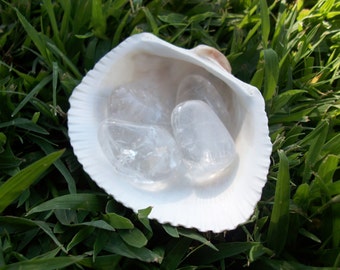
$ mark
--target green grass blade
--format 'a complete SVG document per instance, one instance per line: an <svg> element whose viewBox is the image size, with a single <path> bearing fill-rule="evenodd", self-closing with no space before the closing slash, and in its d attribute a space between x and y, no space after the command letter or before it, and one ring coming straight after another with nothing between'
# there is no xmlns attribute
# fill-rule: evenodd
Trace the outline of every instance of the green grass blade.
<svg viewBox="0 0 340 270"><path fill-rule="evenodd" d="M112 255L96 256L95 260L94 262L92 258L85 258L78 263L82 265L83 266L88 268L85 269L119 269L119 267L118 265L122 257L120 255L114 254Z"/></svg>
<svg viewBox="0 0 340 270"><path fill-rule="evenodd" d="M104 215L104 220L112 226L113 228L118 229L132 229L134 228L134 224L128 219L122 216L115 213L109 213Z"/></svg>
<svg viewBox="0 0 340 270"><path fill-rule="evenodd" d="M158 35L159 33L159 31L157 23L153 15L149 10L147 7L145 7L142 9L151 27L153 34Z"/></svg>
<svg viewBox="0 0 340 270"><path fill-rule="evenodd" d="M21 78L31 84L35 82L36 79L33 77L29 75L22 72L21 72L15 68L2 61L0 61L0 67L3 66L4 66L9 70L14 72Z"/></svg>
<svg viewBox="0 0 340 270"><path fill-rule="evenodd" d="M289 90L282 93L278 95L274 96L272 106L272 113L274 113L278 112L284 107L288 105L290 101L291 100L307 92L306 90L296 89L292 90Z"/></svg>
<svg viewBox="0 0 340 270"><path fill-rule="evenodd" d="M331 184L333 181L333 177L335 173L338 168L339 158L339 156L333 155L327 155L322 161L320 165L318 170L317 175L325 184Z"/></svg>
<svg viewBox="0 0 340 270"><path fill-rule="evenodd" d="M139 220L144 226L146 228L152 233L152 228L150 224L150 220L148 219L148 215L151 213L152 209L152 207L148 207L148 208L138 210L138 218Z"/></svg>
<svg viewBox="0 0 340 270"><path fill-rule="evenodd" d="M265 73L264 82L264 91L263 95L266 101L267 101L271 100L275 93L278 82L279 74L279 63L277 53L272 49L265 49L264 52L264 69Z"/></svg>
<svg viewBox="0 0 340 270"><path fill-rule="evenodd" d="M50 133L45 129L41 127L35 123L31 120L24 118L16 118L12 120L7 122L4 122L0 124L0 128L2 128L12 126L21 128L26 130L35 132L37 133L46 135Z"/></svg>
<svg viewBox="0 0 340 270"><path fill-rule="evenodd" d="M192 242L192 240L188 238L182 238L178 240L173 240L169 243L171 248L167 251L161 265L161 269L171 270L172 269L177 269L178 266L183 259L189 247Z"/></svg>
<svg viewBox="0 0 340 270"><path fill-rule="evenodd" d="M69 224L70 227L81 226L87 226L101 229L111 231L115 231L115 229L107 223L105 221L101 220L95 220L87 222L73 224Z"/></svg>
<svg viewBox="0 0 340 270"><path fill-rule="evenodd" d="M61 58L64 62L69 68L76 77L77 79L81 79L82 77L82 76L78 69L66 55L54 44L50 42L47 42L46 44L49 49L50 49L53 54Z"/></svg>
<svg viewBox="0 0 340 270"><path fill-rule="evenodd" d="M0 221L2 225L3 228L7 231L12 231L15 233L21 232L26 230L31 227L38 227L48 235L51 239L62 251L66 253L67 252L60 241L57 238L52 231L49 224L43 221L36 220L32 220L25 218L18 217L12 216L0 216Z"/></svg>
<svg viewBox="0 0 340 270"><path fill-rule="evenodd" d="M106 19L103 12L102 5L102 1L100 0L92 0L92 8L91 25L93 28L94 34L99 37L105 37L106 27Z"/></svg>
<svg viewBox="0 0 340 270"><path fill-rule="evenodd" d="M194 252L188 257L188 261L197 265L207 265L217 261L232 257L246 252L251 249L255 245L260 244L256 242L230 242L228 243L215 244L218 251L214 250L209 247L203 247Z"/></svg>
<svg viewBox="0 0 340 270"><path fill-rule="evenodd" d="M137 228L132 228L134 229L126 230L119 230L118 232L119 236L123 239L124 242L131 246L139 248L144 247L147 243L148 241L144 234Z"/></svg>
<svg viewBox="0 0 340 270"><path fill-rule="evenodd" d="M71 174L67 167L62 160L56 160L54 164L55 166L60 172L64 177L68 185L68 189L71 194L77 193L76 184L75 180ZM37 144L43 150L45 154L48 154L55 151L53 147L50 142L47 142L40 138L34 137L30 139Z"/></svg>
<svg viewBox="0 0 340 270"><path fill-rule="evenodd" d="M332 222L332 226L333 230L332 234L333 246L334 247L336 248L340 246L340 229L339 231L340 225L340 204L338 200L338 203L334 203L332 206L332 213L333 217ZM336 266L340 266L340 265L336 265Z"/></svg>
<svg viewBox="0 0 340 270"><path fill-rule="evenodd" d="M122 34L123 30L127 23L129 18L131 15L130 11L129 10L121 20L120 23L117 28L115 32L112 40L112 44L113 46L117 46L119 42L122 38Z"/></svg>
<svg viewBox="0 0 340 270"><path fill-rule="evenodd" d="M268 247L272 249L278 255L284 248L288 233L289 213L290 189L290 185L289 164L288 159L285 154L281 149L278 153L280 158L279 167L276 186L275 193L274 204L270 221L267 238Z"/></svg>
<svg viewBox="0 0 340 270"><path fill-rule="evenodd" d="M172 237L175 238L179 238L179 234L177 228L172 226L168 224L163 224L162 226L165 231Z"/></svg>
<svg viewBox="0 0 340 270"><path fill-rule="evenodd" d="M34 223L48 235L59 248L61 248L62 251L66 253L67 252L63 245L60 242L57 238L52 231L50 227L46 222L42 221L33 221Z"/></svg>
<svg viewBox="0 0 340 270"><path fill-rule="evenodd" d="M95 194L89 194L84 193L80 194L69 194L57 197L48 201L44 202L37 206L31 209L27 214L28 215L41 212L59 209L83 210L90 211L99 211L104 209L106 201L106 196L103 196Z"/></svg>
<svg viewBox="0 0 340 270"><path fill-rule="evenodd" d="M61 150L56 152L52 153L30 165L6 181L0 188L0 213L4 211L4 209L14 201L22 192L30 187L30 185L34 183L43 172L44 172L63 154L64 150Z"/></svg>
<svg viewBox="0 0 340 270"><path fill-rule="evenodd" d="M43 5L46 10L50 20L51 25L54 35L54 40L58 46L59 48L63 48L63 44L61 40L60 39L60 35L57 21L55 15L53 7L51 0L43 0Z"/></svg>
<svg viewBox="0 0 340 270"><path fill-rule="evenodd" d="M314 165L318 161L322 158L320 154L326 140L326 138L328 131L329 125L328 121L322 121L318 124L324 128L320 129L319 129L321 132L317 134L317 135L314 139L310 141L310 147L306 153L305 156L305 167L303 173L303 180L304 182L308 182L312 174ZM316 128L314 131L318 129Z"/></svg>
<svg viewBox="0 0 340 270"><path fill-rule="evenodd" d="M95 229L94 227L89 227L87 226L79 230L78 231L72 238L70 242L68 244L66 248L67 252L69 252L72 248L81 243L90 237L92 233L93 233Z"/></svg>
<svg viewBox="0 0 340 270"><path fill-rule="evenodd" d="M282 113L278 113L274 115L270 116L269 121L271 125L280 123L286 123L298 121L308 121L308 116L315 108L315 106L311 106L311 107L301 110L299 110L295 112Z"/></svg>
<svg viewBox="0 0 340 270"><path fill-rule="evenodd" d="M34 87L20 103L13 112L12 115L13 116L14 116L30 101L33 97L39 93L39 91L43 89L47 84L51 82L52 78L52 76L50 75L44 78Z"/></svg>
<svg viewBox="0 0 340 270"><path fill-rule="evenodd" d="M159 263L163 260L162 256L151 250L144 247L140 248L133 247L126 244L116 233L111 233L109 241L106 245L104 249L109 252L130 258L137 259L147 262L154 262Z"/></svg>
<svg viewBox="0 0 340 270"><path fill-rule="evenodd" d="M71 21L72 21L71 13L72 9L72 4L70 1L64 0L60 0L59 3L62 8L63 16L61 20L59 33L60 37L63 41L66 41L68 37L69 26Z"/></svg>
<svg viewBox="0 0 340 270"><path fill-rule="evenodd" d="M96 260L96 256L102 251L108 242L110 238L111 233L108 232L103 230L99 230L96 235L96 238L93 245L93 254L92 258L94 262Z"/></svg>
<svg viewBox="0 0 340 270"><path fill-rule="evenodd" d="M52 65L52 100L54 115L57 115L57 89L58 73L59 67L58 69L58 64L57 62L53 62Z"/></svg>
<svg viewBox="0 0 340 270"><path fill-rule="evenodd" d="M252 262L253 262L262 257L262 255L267 254L271 256L274 255L271 253L273 253L272 251L265 247L261 244L260 243L257 245L255 245L250 249L249 254L249 261Z"/></svg>
<svg viewBox="0 0 340 270"><path fill-rule="evenodd" d="M20 12L18 9L14 8L15 11L20 22L24 28L28 35L32 40L35 45L38 49L40 53L47 62L50 63L50 58L46 49L46 44L45 46L46 41L42 36L29 22Z"/></svg>
<svg viewBox="0 0 340 270"><path fill-rule="evenodd" d="M60 269L71 265L79 262L85 257L83 256L61 256L56 258L32 259L16 263L10 264L0 268L2 270L16 270L20 269L29 270L49 270Z"/></svg>
<svg viewBox="0 0 340 270"><path fill-rule="evenodd" d="M181 228L178 228L178 231L179 235L184 236L191 239L198 241L205 245L209 246L211 248L216 251L218 251L218 250L215 245L214 245L208 240L200 234L193 231Z"/></svg>
<svg viewBox="0 0 340 270"><path fill-rule="evenodd" d="M270 22L269 13L269 9L267 5L267 1L265 0L260 0L260 14L261 18L262 36L262 41L264 48L267 48L268 44L268 40L270 31Z"/></svg>
<svg viewBox="0 0 340 270"><path fill-rule="evenodd" d="M325 153L339 155L340 151L340 134L337 134L324 144L323 149L322 147L322 152Z"/></svg>

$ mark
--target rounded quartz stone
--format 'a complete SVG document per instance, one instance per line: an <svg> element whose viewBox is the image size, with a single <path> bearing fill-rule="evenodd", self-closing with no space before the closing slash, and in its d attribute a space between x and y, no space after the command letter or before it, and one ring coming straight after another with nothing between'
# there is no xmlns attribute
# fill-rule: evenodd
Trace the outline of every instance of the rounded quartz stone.
<svg viewBox="0 0 340 270"><path fill-rule="evenodd" d="M99 139L103 150L106 154L108 158L117 171L126 175L130 178L137 182L151 183L168 179L176 169L180 162L180 157L174 140L171 134L164 128L160 126L138 124L119 120L106 120L101 125L99 132Z"/></svg>
<svg viewBox="0 0 340 270"><path fill-rule="evenodd" d="M190 100L201 100L207 103L211 108L218 116L221 120L228 118L229 113L228 112L225 104L221 95L216 88L208 79L201 75L195 74L191 74L186 76L180 81L176 97L176 104L182 103L182 102Z"/></svg>
<svg viewBox="0 0 340 270"><path fill-rule="evenodd" d="M210 183L209 179L212 179L228 168L235 158L235 149L234 142L227 129L209 105L202 101L198 100L190 100L177 105L173 111L171 117L171 121L174 137L183 157L183 161L187 169L187 176L196 183Z"/></svg>
<svg viewBox="0 0 340 270"><path fill-rule="evenodd" d="M153 84L151 79L149 80L145 79L140 81L132 82L116 87L111 93L108 102L107 114L108 118L114 118L118 119L143 124L168 125L170 121L170 109L163 105L160 99L153 93L157 93L157 85Z"/></svg>

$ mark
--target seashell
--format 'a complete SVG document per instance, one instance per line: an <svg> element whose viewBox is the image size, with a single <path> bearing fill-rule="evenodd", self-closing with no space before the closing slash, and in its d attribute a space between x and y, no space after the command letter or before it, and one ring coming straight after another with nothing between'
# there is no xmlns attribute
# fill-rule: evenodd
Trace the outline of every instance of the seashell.
<svg viewBox="0 0 340 270"><path fill-rule="evenodd" d="M151 206L152 210L149 217L157 220L162 223L170 223L175 226L193 227L203 231L219 232L232 229L247 220L253 212L256 204L261 197L262 189L265 184L270 163L271 145L269 134L267 117L264 108L264 101L258 89L241 81L232 75L230 65L226 58L214 48L201 45L190 50L177 47L164 41L149 33L141 33L128 38L102 58L74 90L71 96L68 117L69 136L75 153L85 170L96 183L117 200L136 211Z"/></svg>

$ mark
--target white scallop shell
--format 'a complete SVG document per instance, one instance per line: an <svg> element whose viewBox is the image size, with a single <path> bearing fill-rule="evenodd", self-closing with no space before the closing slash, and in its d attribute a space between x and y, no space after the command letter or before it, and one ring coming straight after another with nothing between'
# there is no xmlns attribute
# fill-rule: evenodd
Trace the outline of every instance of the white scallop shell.
<svg viewBox="0 0 340 270"><path fill-rule="evenodd" d="M210 231L219 232L232 229L249 218L261 196L262 189L265 184L270 163L271 145L269 134L267 117L264 108L264 101L258 89L239 80L230 73L231 69L229 63L221 53L210 47L201 45L191 50L180 48L166 42L148 33L142 33L129 38L105 55L83 79L81 83L75 88L70 99L71 108L68 113L69 136L75 153L85 170L96 183L117 200L136 211L151 206L152 210L149 217L156 219L160 222L197 228L202 231ZM178 120L182 123L179 128L185 127L190 131L178 109L174 110L179 103L187 99L176 101L179 84L192 75L203 77L212 83L217 92L212 94L190 93L191 99L200 100L211 107L200 117L207 119L221 119L217 126L205 124L207 128L213 129L217 128L222 135L217 137L218 142L233 144L229 153L219 154L215 147L208 154L225 163L226 168L220 173L220 166L216 170L216 174L210 174L196 184L194 176L188 176L185 161L163 180L152 179L146 188L143 181L128 181L131 177L129 169L121 171L111 161L102 145L110 139L101 133L102 128L108 121L124 130L119 121L125 121L124 115L136 115L135 119L127 118L146 134L152 131L148 125L157 124L156 132L160 132L166 138L173 133L177 144L181 143L182 137L176 137ZM130 106L115 107L115 101L120 99L120 91L114 90L128 85L135 94L137 82L151 82L150 99L146 98L140 105L145 115L157 116L154 120L143 116L142 124L135 107L130 111L121 111ZM135 148L123 143L123 150L131 154ZM162 120L169 121L171 114L176 124L163 125ZM221 103L221 98L225 107L224 112L215 112ZM192 103L187 111L199 111L196 105L192 108ZM202 128L197 119L193 127ZM164 141L156 141L163 150ZM123 97L121 101L125 104L131 102ZM209 136L214 133L209 131L201 136ZM148 146L151 156L155 155L152 149ZM197 151L205 153L199 146ZM152 176L158 177L158 170ZM164 109L158 115L160 107ZM150 111L151 106L156 114ZM113 114L116 119L110 120ZM119 134L121 141L124 136Z"/></svg>

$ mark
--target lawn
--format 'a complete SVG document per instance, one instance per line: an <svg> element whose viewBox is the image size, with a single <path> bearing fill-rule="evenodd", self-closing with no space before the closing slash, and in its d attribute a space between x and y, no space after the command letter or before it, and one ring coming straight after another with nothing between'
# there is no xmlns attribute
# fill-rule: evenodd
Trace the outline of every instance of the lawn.
<svg viewBox="0 0 340 270"><path fill-rule="evenodd" d="M46 0L36 1L16 0L8 1L0 0L0 269L186 269L238 269L243 267L253 269L335 269L340 266L340 99L340 2L336 0L298 0L294 1L232 0L201 1L157 0ZM139 32L150 32L171 43L184 48L191 48L199 44L205 44L216 48L228 57L236 77L257 87L264 97L273 147L268 178L262 196L249 220L235 229L218 234L162 224L148 218L149 208L134 213L116 201L96 185L84 171L73 152L68 136L67 124L68 100L74 88L101 57L126 38Z"/></svg>

